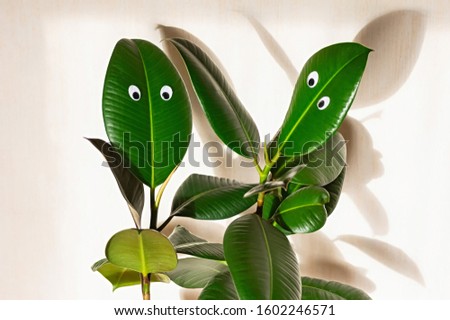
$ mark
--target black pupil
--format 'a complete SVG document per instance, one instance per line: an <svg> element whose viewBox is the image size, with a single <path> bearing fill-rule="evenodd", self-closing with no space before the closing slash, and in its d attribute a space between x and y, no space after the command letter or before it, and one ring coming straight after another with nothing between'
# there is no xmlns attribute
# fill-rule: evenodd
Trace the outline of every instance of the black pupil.
<svg viewBox="0 0 450 320"><path fill-rule="evenodd" d="M319 104L318 104L321 109L324 105L325 104L323 100L319 101Z"/></svg>
<svg viewBox="0 0 450 320"><path fill-rule="evenodd" d="M138 92L133 92L132 95L134 99L139 99L140 96Z"/></svg>
<svg viewBox="0 0 450 320"><path fill-rule="evenodd" d="M163 92L162 94L163 98L167 100L168 98L169 100L170 96L168 92Z"/></svg>
<svg viewBox="0 0 450 320"><path fill-rule="evenodd" d="M314 84L314 79L312 78L308 80L308 84L309 86L313 86Z"/></svg>

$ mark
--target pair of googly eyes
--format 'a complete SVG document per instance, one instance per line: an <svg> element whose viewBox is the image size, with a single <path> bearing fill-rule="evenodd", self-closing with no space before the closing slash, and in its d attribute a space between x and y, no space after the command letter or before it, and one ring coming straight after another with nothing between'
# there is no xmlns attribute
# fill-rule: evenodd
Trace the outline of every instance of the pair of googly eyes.
<svg viewBox="0 0 450 320"><path fill-rule="evenodd" d="M129 96L130 96L132 100L137 101L139 101L141 97L141 93L138 87L134 85L130 85L128 89ZM161 88L160 93L160 95L163 100L166 101L170 100L173 94L173 91L171 87L167 85L165 85Z"/></svg>
<svg viewBox="0 0 450 320"><path fill-rule="evenodd" d="M306 83L307 83L308 87L313 88L316 86L319 80L319 75L317 71L313 71L308 75ZM330 98L328 96L324 96L317 102L317 106L319 110L323 110L327 108L330 102Z"/></svg>

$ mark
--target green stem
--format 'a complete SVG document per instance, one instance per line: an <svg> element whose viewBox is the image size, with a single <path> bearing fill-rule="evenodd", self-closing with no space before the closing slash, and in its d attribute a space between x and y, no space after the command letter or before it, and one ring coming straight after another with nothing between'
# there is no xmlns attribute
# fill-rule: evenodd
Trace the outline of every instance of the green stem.
<svg viewBox="0 0 450 320"><path fill-rule="evenodd" d="M140 274L143 300L150 300L150 285L151 281L150 280L151 274L146 275Z"/></svg>
<svg viewBox="0 0 450 320"><path fill-rule="evenodd" d="M150 188L150 202L151 206L150 211L151 209L151 214L150 229L156 229L157 227L158 212L158 208L155 197L155 190L154 188Z"/></svg>
<svg viewBox="0 0 450 320"><path fill-rule="evenodd" d="M280 155L280 151L279 150L273 159L269 161L267 156L266 160L266 164L263 170L262 170L258 165L257 170L259 174L260 178L259 184L263 184L266 182L269 175L271 169L278 159ZM265 192L262 192L258 194L257 203L257 209L256 213L261 216L262 216L262 207L264 202L264 198Z"/></svg>

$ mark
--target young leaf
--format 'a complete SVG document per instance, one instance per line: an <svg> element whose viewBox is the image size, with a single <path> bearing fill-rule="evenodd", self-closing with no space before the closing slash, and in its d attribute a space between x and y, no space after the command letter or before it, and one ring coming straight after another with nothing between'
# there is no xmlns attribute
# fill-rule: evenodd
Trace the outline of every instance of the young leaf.
<svg viewBox="0 0 450 320"><path fill-rule="evenodd" d="M240 300L238 295L232 278L229 269L218 274L212 278L202 291L198 299L201 300Z"/></svg>
<svg viewBox="0 0 450 320"><path fill-rule="evenodd" d="M177 258L176 253L170 241L162 234L154 230L144 229L145 230L127 229L117 233L109 240L105 251L107 259L112 263L118 266L139 272L144 275L151 273L157 273L166 272L174 269L177 264Z"/></svg>
<svg viewBox="0 0 450 320"><path fill-rule="evenodd" d="M302 300L372 300L366 293L359 289L352 287L348 285L333 281L328 281L320 279L311 278L307 277L302 277Z"/></svg>
<svg viewBox="0 0 450 320"><path fill-rule="evenodd" d="M197 96L204 111L212 127L220 139L232 150L244 157L257 159L259 150L260 138L258 130L253 120L227 82L220 70L202 49L190 41L185 39L174 38L168 39L174 46L180 54L185 64Z"/></svg>
<svg viewBox="0 0 450 320"><path fill-rule="evenodd" d="M353 101L359 85L366 63L369 54L371 50L357 43L338 43L322 49L315 54L308 60L300 74L293 95L290 106L281 129L278 141L278 147L282 154L289 156L306 154L318 148L338 129Z"/></svg>
<svg viewBox="0 0 450 320"><path fill-rule="evenodd" d="M144 190L142 182L138 180L126 166L120 154L108 143L100 139L86 138L89 141L101 152L107 161L110 168L118 184L120 190L127 203L137 228L141 228L141 219L144 202Z"/></svg>
<svg viewBox="0 0 450 320"><path fill-rule="evenodd" d="M273 218L282 228L295 233L308 233L316 231L323 227L327 218L327 213L324 204L330 201L330 195L324 188L318 187L307 187L297 191L289 196L282 202Z"/></svg>
<svg viewBox="0 0 450 320"><path fill-rule="evenodd" d="M233 180L203 175L193 174L186 179L176 192L172 205L172 211L171 216L180 216L189 217L202 220L213 220L229 218L240 213L256 203L256 195L248 198L243 197L246 192L254 186L253 184L243 184Z"/></svg>
<svg viewBox="0 0 450 320"><path fill-rule="evenodd" d="M212 260L201 259L195 258L186 258L184 259L180 259L176 268L171 271L166 273L173 282L180 286L184 288L201 288L205 287L212 278L222 272L227 270L226 264Z"/></svg>
<svg viewBox="0 0 450 320"><path fill-rule="evenodd" d="M342 189L346 172L346 167L343 167L342 171L336 179L327 185L323 186L329 192L330 196L330 201L324 205L327 211L328 216L333 212L337 205Z"/></svg>
<svg viewBox="0 0 450 320"><path fill-rule="evenodd" d="M117 266L111 263L106 259L102 259L95 263L92 267L93 272L97 271L105 277L113 286L113 291L121 287L137 285L141 284L140 283L140 273L133 270ZM158 273L152 273L151 276L151 282L160 282L169 283L170 279L166 275Z"/></svg>
<svg viewBox="0 0 450 320"><path fill-rule="evenodd" d="M171 172L181 161L187 149L192 128L192 118L189 99L182 80L177 71L170 61L159 48L147 41L123 39L117 43L110 60L106 75L103 93L103 115L106 132L113 146L123 153L126 161L130 163L132 172L147 185L153 188L164 182Z"/></svg>
<svg viewBox="0 0 450 320"><path fill-rule="evenodd" d="M239 218L232 222L225 232L224 239L224 249L227 262L238 293L241 299L258 299L283 300L300 299L301 293L301 286L297 259L287 238L270 224L255 214L250 214Z"/></svg>
<svg viewBox="0 0 450 320"><path fill-rule="evenodd" d="M219 243L210 243L203 239L196 236L191 233L185 228L181 226L177 226L169 237L169 239L172 243L177 253L186 254L197 257L201 258L224 261L225 259L223 251L223 245Z"/></svg>

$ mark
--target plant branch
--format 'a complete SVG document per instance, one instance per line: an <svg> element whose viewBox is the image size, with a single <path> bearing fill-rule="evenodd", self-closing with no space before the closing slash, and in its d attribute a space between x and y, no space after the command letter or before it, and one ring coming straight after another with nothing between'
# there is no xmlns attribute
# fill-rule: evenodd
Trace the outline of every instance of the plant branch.
<svg viewBox="0 0 450 320"><path fill-rule="evenodd" d="M150 202L151 206L150 208L151 214L150 229L156 229L157 227L158 211L158 207L156 203L155 194L155 190L154 188L150 188Z"/></svg>
<svg viewBox="0 0 450 320"><path fill-rule="evenodd" d="M140 274L143 300L150 300L150 285L151 281L150 280L151 274L146 275Z"/></svg>
<svg viewBox="0 0 450 320"><path fill-rule="evenodd" d="M169 182L171 178L175 172L178 168L179 165L177 165L172 171L161 186L156 196L156 201L155 206L158 207L159 207L160 202L165 189Z"/></svg>
<svg viewBox="0 0 450 320"><path fill-rule="evenodd" d="M157 229L157 231L161 232L170 222L174 216L172 215L170 215Z"/></svg>

